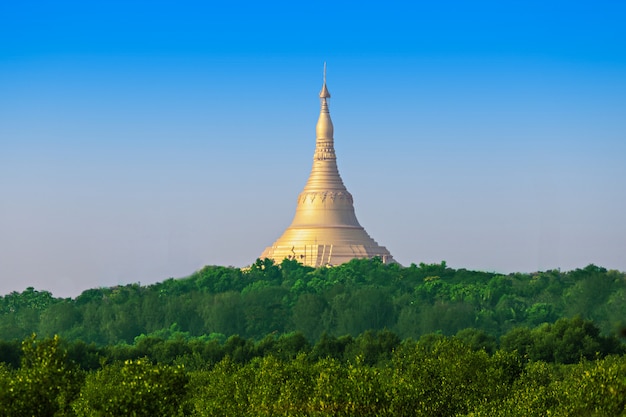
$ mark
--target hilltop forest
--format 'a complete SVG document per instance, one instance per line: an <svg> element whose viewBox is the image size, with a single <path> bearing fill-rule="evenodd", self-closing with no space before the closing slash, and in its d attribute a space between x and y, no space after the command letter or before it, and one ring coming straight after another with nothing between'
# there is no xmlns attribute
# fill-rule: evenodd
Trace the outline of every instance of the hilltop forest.
<svg viewBox="0 0 626 417"><path fill-rule="evenodd" d="M446 263L403 266L383 264L379 259L355 260L337 267L313 269L287 259L278 265L266 258L245 269L209 265L187 277L145 286L138 284L86 290L76 298L55 298L48 292L29 288L0 297L0 411L6 416L188 416L545 416L626 416L626 274L593 265L567 272L556 270L526 274L501 274L449 268Z"/></svg>
<svg viewBox="0 0 626 417"><path fill-rule="evenodd" d="M553 270L528 274L517 273L508 275L448 268L445 262L404 267L394 264L385 265L377 258L352 261L336 267L314 269L289 260L276 265L269 259L259 260L248 269L217 266L208 266L183 279L169 279L153 285L143 286L138 284L86 290L74 299L55 298L51 293L30 288L0 297L0 340L22 339L34 333L43 336L58 335L65 339L105 345L132 343L139 335L163 335L175 330L189 335L224 339L233 335L258 340L269 334L300 332L311 342L317 341L322 334L356 336L367 330L389 329L402 339L419 337L431 333L451 335L468 328L478 329L494 337L499 337L517 327L533 327L559 319L575 317L593 321L604 335L616 335L626 323L626 277L624 273L591 265L568 272Z"/></svg>

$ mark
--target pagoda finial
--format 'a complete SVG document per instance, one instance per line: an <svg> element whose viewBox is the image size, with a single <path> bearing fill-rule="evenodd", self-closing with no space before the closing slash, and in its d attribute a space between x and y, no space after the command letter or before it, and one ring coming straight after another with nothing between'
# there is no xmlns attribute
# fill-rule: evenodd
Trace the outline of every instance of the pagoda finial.
<svg viewBox="0 0 626 417"><path fill-rule="evenodd" d="M323 79L323 86L319 96L321 98L330 98L331 96L327 88L326 83L326 62L324 62Z"/></svg>

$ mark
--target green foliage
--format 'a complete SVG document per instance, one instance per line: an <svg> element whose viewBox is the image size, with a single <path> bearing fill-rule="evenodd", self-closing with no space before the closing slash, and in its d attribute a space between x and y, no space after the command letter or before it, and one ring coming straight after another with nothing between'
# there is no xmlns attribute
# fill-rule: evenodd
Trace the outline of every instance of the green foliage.
<svg viewBox="0 0 626 417"><path fill-rule="evenodd" d="M350 336L345 336L338 338L331 336L326 333L323 333L319 341L315 345L312 350L311 355L314 360L318 360L330 358L340 360L344 357L346 349L354 343L354 339Z"/></svg>
<svg viewBox="0 0 626 417"><path fill-rule="evenodd" d="M312 388L313 394L310 400L310 406L314 411L313 415L352 416L356 415L363 416L373 416L380 415L386 410L389 399L387 392L384 388L381 373L378 369L363 365L359 359L353 364L343 365L339 362L329 358L317 363L315 369L316 379Z"/></svg>
<svg viewBox="0 0 626 417"><path fill-rule="evenodd" d="M549 415L557 415L560 404L558 389L554 386L559 379L559 372L544 362L532 362L527 364L518 378L514 380L507 395L498 402L487 402L478 405L474 411L467 416L475 417L543 417Z"/></svg>
<svg viewBox="0 0 626 417"><path fill-rule="evenodd" d="M304 334L310 340L318 340L321 335L328 326L324 319L331 315L325 312L329 311L328 303L324 297L318 294L312 293L304 293L299 296L292 309L292 318L293 326Z"/></svg>
<svg viewBox="0 0 626 417"><path fill-rule="evenodd" d="M0 341L0 362L5 364L12 368L18 368L20 360L21 343L16 340L11 341Z"/></svg>
<svg viewBox="0 0 626 417"><path fill-rule="evenodd" d="M401 341L399 337L394 333L386 329L378 332L369 330L361 334L351 343L346 346L344 357L352 363L357 362L372 366L377 365L382 365L390 361L394 350L400 345Z"/></svg>
<svg viewBox="0 0 626 417"><path fill-rule="evenodd" d="M22 351L21 366L15 371L8 370L4 365L0 366L0 408L5 416L64 416L69 412L69 404L77 395L84 376L82 372L72 363L68 360L66 351L61 348L59 337L37 341L34 335L22 341Z"/></svg>
<svg viewBox="0 0 626 417"><path fill-rule="evenodd" d="M516 378L515 366L507 365L505 369L514 368L513 375L501 371L504 366L492 358L483 350L475 351L457 339L442 338L432 345L420 343L405 343L394 357L394 369L391 376L392 414L400 416L427 415L447 416L462 415L477 407L484 401L496 402L501 399L510 383L511 377ZM498 358L502 361L508 358Z"/></svg>
<svg viewBox="0 0 626 417"><path fill-rule="evenodd" d="M559 391L563 396L560 411L563 415L572 416L587 416L591 415L606 416L621 416L626 415L626 357L612 357L592 362L583 361L567 371L567 377L558 385Z"/></svg>
<svg viewBox="0 0 626 417"><path fill-rule="evenodd" d="M186 388L189 378L182 368L163 365L155 365L144 359L127 361L122 364L109 365L98 371L88 376L78 398L71 406L77 416L130 416L134 417L163 415L170 416L184 415L182 406L185 402Z"/></svg>
<svg viewBox="0 0 626 417"><path fill-rule="evenodd" d="M459 331L455 336L462 341L474 350L484 350L489 353L495 352L497 345L497 341L495 337L486 333L485 331L473 328L467 328Z"/></svg>
<svg viewBox="0 0 626 417"><path fill-rule="evenodd" d="M516 351L531 360L561 363L576 363L582 358L591 360L597 357L603 357L609 354L624 353L624 347L615 338L601 336L599 329L590 321L577 317L570 319L560 319L553 324L546 323L534 329L524 328L517 328L502 336L501 341L502 348L509 351Z"/></svg>
<svg viewBox="0 0 626 417"><path fill-rule="evenodd" d="M0 362L0 408L3 416L222 416L450 416L626 416L626 355L619 355L582 359L570 365L531 360L515 351L497 349L490 353L481 345L491 340L478 330L461 332L453 337L431 334L416 341L399 339L393 332L386 330L336 338L325 334L312 349L302 334L270 335L257 342L234 336L224 341L187 337L174 329L177 338L163 339L150 335L138 338L135 346L113 346L98 350L92 345L64 342L58 337L39 341L33 336L23 340L20 364L15 370ZM556 322L550 331L558 336L580 328L589 336L599 332L583 319ZM148 358L118 360L123 354L136 355L140 351L149 352L151 357L161 356L170 363L183 360L196 364L192 371L178 364L155 363ZM84 357L100 359L99 366L82 372L71 359L70 353ZM530 336L547 332L543 325L529 330Z"/></svg>
<svg viewBox="0 0 626 417"><path fill-rule="evenodd" d="M200 373L196 372L192 376L190 385L193 399L192 403L195 416L204 417L213 416L217 417L244 416L244 410L248 408L248 392L251 388L253 381L251 372L242 372L242 366L232 361L229 356L207 372Z"/></svg>
<svg viewBox="0 0 626 417"><path fill-rule="evenodd" d="M173 326L187 338L201 338L211 334L221 334L222 340L237 335L245 339L261 340L269 333L284 334L299 331L313 344L324 334L357 336L368 330L390 329L401 338L419 339L423 334L436 333L454 335L470 327L497 338L519 327L532 327L555 323L558 319L579 316L584 320L592 320L604 337L617 334L626 324L626 274L591 265L568 272L554 270L529 274L501 274L450 268L445 262L407 266L387 265L375 258L353 260L345 264L329 268L306 267L293 260L285 260L279 264L268 259L258 260L247 269L216 266L207 266L185 278L168 280L147 287L136 284L87 290L74 299L55 299L50 293L29 288L21 293L12 293L0 298L0 341L20 340L34 332L50 337L57 334L70 341L80 340L98 345L132 344L142 334L164 339L177 338L170 330ZM576 361L567 351L560 351L555 358L545 360ZM573 333L562 337L575 339ZM494 351L493 344L484 348ZM589 351L597 348L588 344Z"/></svg>

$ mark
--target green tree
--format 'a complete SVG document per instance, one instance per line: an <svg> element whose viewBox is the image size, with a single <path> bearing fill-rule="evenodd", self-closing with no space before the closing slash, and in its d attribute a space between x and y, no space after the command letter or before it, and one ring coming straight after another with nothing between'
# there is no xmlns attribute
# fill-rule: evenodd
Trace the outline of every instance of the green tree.
<svg viewBox="0 0 626 417"><path fill-rule="evenodd" d="M603 357L609 354L620 354L624 352L624 348L615 337L605 337L601 335L598 327L593 322L577 317L570 319L564 318L557 320L554 324L546 323L533 329L523 328L515 328L501 338L501 347L508 351L516 351L534 361L540 360L550 362L569 364L577 363L581 358L592 360L598 356Z"/></svg>
<svg viewBox="0 0 626 417"><path fill-rule="evenodd" d="M395 322L395 318L393 306L390 295L385 289L371 286L365 286L352 291L344 297L335 297L332 307L336 315L337 322L336 327L336 332L340 334L350 334L355 336L369 329L382 329L386 327L391 327Z"/></svg>
<svg viewBox="0 0 626 417"><path fill-rule="evenodd" d="M155 365L144 359L139 359L106 366L99 371L88 376L78 398L72 403L72 407L77 416L130 416L134 417L171 416L183 415L186 396L186 387L189 379L182 368L163 365Z"/></svg>
<svg viewBox="0 0 626 417"><path fill-rule="evenodd" d="M468 346L475 350L479 350L483 349L487 352L491 354L495 352L497 347L497 339L493 336L488 334L484 331L479 329L473 328L467 328L459 331L455 336L462 341Z"/></svg>
<svg viewBox="0 0 626 417"><path fill-rule="evenodd" d="M564 416L626 416L626 358L614 356L592 362L583 361L569 369L563 381L559 387L559 391L563 397L560 410Z"/></svg>
<svg viewBox="0 0 626 417"><path fill-rule="evenodd" d="M35 335L22 341L22 358L20 368L11 374L7 374L6 370L0 369L2 383L6 390L0 397L0 406L5 416L60 416L69 414L69 404L77 396L84 376L77 366L68 360L67 352L60 347L60 339L56 337L38 341ZM7 383L7 376L12 377Z"/></svg>
<svg viewBox="0 0 626 417"><path fill-rule="evenodd" d="M205 329L210 333L221 333L227 335L245 335L246 327L244 308L240 293L233 291L230 291L218 294L211 298L202 310L202 316L205 322Z"/></svg>
<svg viewBox="0 0 626 417"><path fill-rule="evenodd" d="M496 372L504 363L515 362L515 357L503 357L494 362L484 350L475 351L457 339L444 337L428 345L412 342L405 343L394 353L392 373L388 385L390 390L391 402L390 408L393 416L412 416L416 415L445 416L465 415L487 401L498 401L502 399L510 385L511 376L509 372ZM508 365L505 367L515 369L515 366Z"/></svg>
<svg viewBox="0 0 626 417"><path fill-rule="evenodd" d="M322 318L329 305L324 298L317 294L305 293L300 295L292 309L292 316L293 328L303 333L310 341L314 341L318 339L325 329Z"/></svg>
<svg viewBox="0 0 626 417"><path fill-rule="evenodd" d="M82 319L81 314L75 306L73 302L69 301L64 301L51 305L41 313L41 319L39 323L39 331L41 335L51 337L58 334L63 336L72 335L72 329L80 323Z"/></svg>
<svg viewBox="0 0 626 417"><path fill-rule="evenodd" d="M565 416L562 412L558 383L558 375L553 365L542 362L529 362L519 377L514 381L505 398L498 401L489 401L478 405L471 416L476 417L524 417Z"/></svg>
<svg viewBox="0 0 626 417"><path fill-rule="evenodd" d="M354 363L357 361L367 366L382 365L387 363L391 358L394 351L400 344L401 340L396 334L386 329L378 331L368 330L354 339L354 343L348 345L344 357Z"/></svg>
<svg viewBox="0 0 626 417"><path fill-rule="evenodd" d="M289 291L281 287L273 286L268 287L263 287L253 291L247 292L242 296L242 303L246 320L246 335L250 337L260 338L269 333L276 332L281 333L285 331L288 326L289 317L286 302L285 303Z"/></svg>

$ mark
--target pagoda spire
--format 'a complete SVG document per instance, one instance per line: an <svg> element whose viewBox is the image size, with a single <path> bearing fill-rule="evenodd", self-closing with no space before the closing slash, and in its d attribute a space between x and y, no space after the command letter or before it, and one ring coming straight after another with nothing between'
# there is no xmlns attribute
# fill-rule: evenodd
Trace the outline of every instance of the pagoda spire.
<svg viewBox="0 0 626 417"><path fill-rule="evenodd" d="M323 79L323 86L319 96L320 96L321 99L330 98L331 96L327 88L326 83L326 62L324 62ZM322 101L325 102L325 101L326 100Z"/></svg>
<svg viewBox="0 0 626 417"><path fill-rule="evenodd" d="M334 145L334 127L331 119L328 102L330 95L326 83L326 64L325 64L322 90L319 95L320 99L320 112L316 127L316 146L314 154L312 171L305 187L305 191L322 190L341 190L348 193L340 176L337 166Z"/></svg>
<svg viewBox="0 0 626 417"><path fill-rule="evenodd" d="M371 238L357 220L353 204L353 198L344 185L338 170L334 145L334 129L329 110L328 102L330 95L326 83L326 63L324 63L323 85L319 95L321 106L316 128L316 142L311 173L297 201L296 212L291 224L273 245L265 249L260 258L270 258L279 263L285 258L294 259L308 266L336 265L343 263L355 258L366 258L379 257L386 263L395 262L387 249L381 246Z"/></svg>

